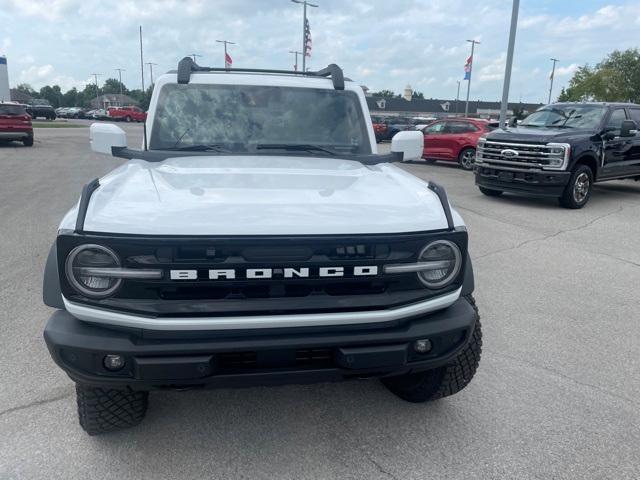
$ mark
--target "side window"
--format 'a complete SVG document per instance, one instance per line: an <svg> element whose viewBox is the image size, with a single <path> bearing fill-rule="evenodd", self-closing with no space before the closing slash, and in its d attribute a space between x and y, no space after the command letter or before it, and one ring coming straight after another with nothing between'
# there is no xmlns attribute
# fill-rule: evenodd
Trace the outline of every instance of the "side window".
<svg viewBox="0 0 640 480"><path fill-rule="evenodd" d="M640 127L640 109L636 108L629 110L631 118L631 119L635 121L637 126Z"/></svg>
<svg viewBox="0 0 640 480"><path fill-rule="evenodd" d="M458 121L452 122L447 122L447 131L454 134L459 134L473 132L477 131L478 129L476 126L468 122Z"/></svg>
<svg viewBox="0 0 640 480"><path fill-rule="evenodd" d="M610 115L609 119L606 125L606 130L619 130L621 127L622 121L626 120L626 114L624 109L620 108L612 111Z"/></svg>
<svg viewBox="0 0 640 480"><path fill-rule="evenodd" d="M440 122L433 124L423 130L427 133L432 134L436 134L443 133L444 128L445 126L445 122Z"/></svg>

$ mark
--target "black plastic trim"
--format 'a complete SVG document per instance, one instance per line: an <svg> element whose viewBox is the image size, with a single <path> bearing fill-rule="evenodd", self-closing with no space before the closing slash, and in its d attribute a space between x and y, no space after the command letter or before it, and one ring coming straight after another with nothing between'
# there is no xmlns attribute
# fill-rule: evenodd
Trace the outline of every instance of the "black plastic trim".
<svg viewBox="0 0 640 480"><path fill-rule="evenodd" d="M57 251L55 242L50 249L45 266L43 282L43 301L45 305L55 308L64 309L64 305L61 290L58 272Z"/></svg>
<svg viewBox="0 0 640 480"><path fill-rule="evenodd" d="M434 192L438 197L440 201L445 214L446 220L447 220L448 230L454 230L454 225L451 211L445 188L436 183L431 181L428 184L428 188Z"/></svg>
<svg viewBox="0 0 640 480"><path fill-rule="evenodd" d="M83 188L79 204L77 216L76 220L75 233L82 233L84 230L84 224L88 207L90 200L91 196L96 189L100 186L98 177L86 184Z"/></svg>
<svg viewBox="0 0 640 480"><path fill-rule="evenodd" d="M331 77L333 84L335 90L344 90L344 84L345 78L342 70L337 64L331 64L324 68L316 72L312 71L305 71L307 72L298 71L267 69L231 68L221 68L200 66L190 57L185 57L178 62L177 79L178 84L188 84L190 81L191 72L229 72L252 73L290 74L291 75Z"/></svg>

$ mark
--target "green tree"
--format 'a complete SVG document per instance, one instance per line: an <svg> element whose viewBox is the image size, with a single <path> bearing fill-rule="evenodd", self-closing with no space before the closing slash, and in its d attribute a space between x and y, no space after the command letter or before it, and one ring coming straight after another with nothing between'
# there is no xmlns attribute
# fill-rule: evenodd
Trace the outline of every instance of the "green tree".
<svg viewBox="0 0 640 480"><path fill-rule="evenodd" d="M385 89L378 92L376 92L372 93L372 96L377 97L388 98L392 98L396 97L396 95L393 91L386 89Z"/></svg>
<svg viewBox="0 0 640 480"><path fill-rule="evenodd" d="M417 99L424 99L424 95L422 92L414 91L412 93L412 98Z"/></svg>
<svg viewBox="0 0 640 480"><path fill-rule="evenodd" d="M39 98L45 99L55 108L60 107L63 97L60 86L56 85L52 86L48 86L48 85L41 88L39 94L38 93Z"/></svg>
<svg viewBox="0 0 640 480"><path fill-rule="evenodd" d="M108 78L104 83L101 90L103 94L121 94L121 86L122 88L122 94L128 94L129 92L125 85L120 83L120 81L114 78Z"/></svg>
<svg viewBox="0 0 640 480"><path fill-rule="evenodd" d="M640 101L640 51L636 49L630 49L623 51L614 51L594 67L584 65L577 70L571 79L567 88L562 90L559 97L559 101L582 101L586 100L601 101L628 101L636 103Z"/></svg>
<svg viewBox="0 0 640 480"><path fill-rule="evenodd" d="M30 84L25 83L21 83L16 86L16 90L18 90L18 91L26 94L32 96L32 97L37 96L37 92L32 88Z"/></svg>
<svg viewBox="0 0 640 480"><path fill-rule="evenodd" d="M138 102L139 106L144 110L148 109L150 101L153 91L153 85L150 85L144 92L140 89L132 90L128 92L129 96Z"/></svg>

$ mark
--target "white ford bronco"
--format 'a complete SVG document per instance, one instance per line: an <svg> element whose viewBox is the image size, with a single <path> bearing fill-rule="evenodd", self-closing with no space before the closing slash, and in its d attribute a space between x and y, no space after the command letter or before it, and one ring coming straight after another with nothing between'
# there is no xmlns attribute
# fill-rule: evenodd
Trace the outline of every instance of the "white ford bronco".
<svg viewBox="0 0 640 480"><path fill-rule="evenodd" d="M80 425L91 435L135 425L145 416L149 390L320 382L378 377L396 396L411 402L424 402L453 394L467 386L477 369L481 350L481 327L472 294L474 285L465 225L438 184L421 180L392 164L422 157L422 133L401 131L392 140L390 155L379 155L363 91L334 64L318 72L202 68L186 57L175 70L157 78L146 124L143 149L128 149L125 132L111 124L92 124L90 131L92 150L129 159L120 168L85 185L79 201L63 219L48 258L44 278L44 302L55 309L43 333L52 358L76 383Z"/></svg>

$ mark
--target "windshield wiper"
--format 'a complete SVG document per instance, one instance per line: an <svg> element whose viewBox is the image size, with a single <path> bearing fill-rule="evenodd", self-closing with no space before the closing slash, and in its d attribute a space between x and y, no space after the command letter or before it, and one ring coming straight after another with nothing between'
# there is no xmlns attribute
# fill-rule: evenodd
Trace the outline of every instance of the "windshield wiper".
<svg viewBox="0 0 640 480"><path fill-rule="evenodd" d="M206 151L227 152L232 151L221 144L192 144L179 147L173 147L165 148L162 150L179 151Z"/></svg>
<svg viewBox="0 0 640 480"><path fill-rule="evenodd" d="M297 151L304 151L313 152L313 151L326 153L335 156L339 155L338 152L316 145L308 144L259 144L255 146L257 150L265 150L272 149L276 150Z"/></svg>

